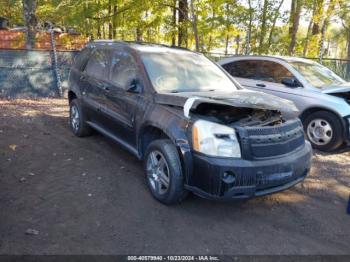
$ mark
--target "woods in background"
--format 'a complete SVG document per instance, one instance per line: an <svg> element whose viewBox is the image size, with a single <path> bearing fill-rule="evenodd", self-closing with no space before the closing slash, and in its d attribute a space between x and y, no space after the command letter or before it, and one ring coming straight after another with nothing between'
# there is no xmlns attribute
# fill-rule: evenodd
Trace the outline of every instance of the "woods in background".
<svg viewBox="0 0 350 262"><path fill-rule="evenodd" d="M272 54L320 57L350 58L350 0L210 0L0 0L0 16L8 18L11 26L24 25L28 27L28 47L33 46L33 32L47 21L66 28L73 28L80 33L95 39L110 39L143 41L176 45L204 52L216 52L242 54Z"/></svg>

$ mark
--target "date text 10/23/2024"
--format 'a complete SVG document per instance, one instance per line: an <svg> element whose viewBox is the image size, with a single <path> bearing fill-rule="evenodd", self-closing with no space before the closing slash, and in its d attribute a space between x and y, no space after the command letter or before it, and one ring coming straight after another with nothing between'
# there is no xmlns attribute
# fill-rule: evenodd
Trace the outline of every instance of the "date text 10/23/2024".
<svg viewBox="0 0 350 262"><path fill-rule="evenodd" d="M219 257L215 256L204 255L192 256L178 256L174 255L173 257L172 255L166 256L162 256L156 255L158 256L128 256L127 259L129 261L218 261L220 260Z"/></svg>

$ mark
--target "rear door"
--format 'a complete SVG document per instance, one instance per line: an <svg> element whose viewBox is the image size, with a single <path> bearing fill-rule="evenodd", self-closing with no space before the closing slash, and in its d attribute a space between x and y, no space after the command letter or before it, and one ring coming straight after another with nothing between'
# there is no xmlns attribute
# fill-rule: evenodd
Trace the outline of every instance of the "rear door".
<svg viewBox="0 0 350 262"><path fill-rule="evenodd" d="M89 110L89 117L93 122L102 124L102 115L101 111L105 102L105 98L103 92L104 89L107 85L106 79L108 75L109 61L108 54L108 50L99 48L94 50L93 50L85 68L83 73L81 75L81 80L83 88L82 90L83 100Z"/></svg>

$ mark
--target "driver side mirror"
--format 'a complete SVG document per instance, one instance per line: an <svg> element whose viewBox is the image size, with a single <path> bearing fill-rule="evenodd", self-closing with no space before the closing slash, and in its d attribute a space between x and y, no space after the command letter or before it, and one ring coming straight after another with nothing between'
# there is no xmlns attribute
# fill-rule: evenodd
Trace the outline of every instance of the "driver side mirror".
<svg viewBox="0 0 350 262"><path fill-rule="evenodd" d="M128 85L127 92L133 93L137 93L137 94L142 92L143 88L143 86L141 80L138 78L133 78L129 83Z"/></svg>
<svg viewBox="0 0 350 262"><path fill-rule="evenodd" d="M297 88L295 87L300 87L301 85L298 80L294 77L286 77L282 79L281 83L287 86L288 87Z"/></svg>

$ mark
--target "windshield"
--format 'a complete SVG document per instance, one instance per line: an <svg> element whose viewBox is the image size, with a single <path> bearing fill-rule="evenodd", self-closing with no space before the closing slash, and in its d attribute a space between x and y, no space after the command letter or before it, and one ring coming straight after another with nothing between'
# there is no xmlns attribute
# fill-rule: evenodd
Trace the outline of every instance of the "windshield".
<svg viewBox="0 0 350 262"><path fill-rule="evenodd" d="M237 89L233 82L218 66L202 55L188 52L165 52L163 53L145 53L141 55L144 65L152 83L157 92L163 93L192 92L218 91L231 92Z"/></svg>
<svg viewBox="0 0 350 262"><path fill-rule="evenodd" d="M290 63L312 86L319 88L322 88L326 86L337 85L344 83L345 81L329 69L328 68L317 63L295 62L290 62Z"/></svg>

